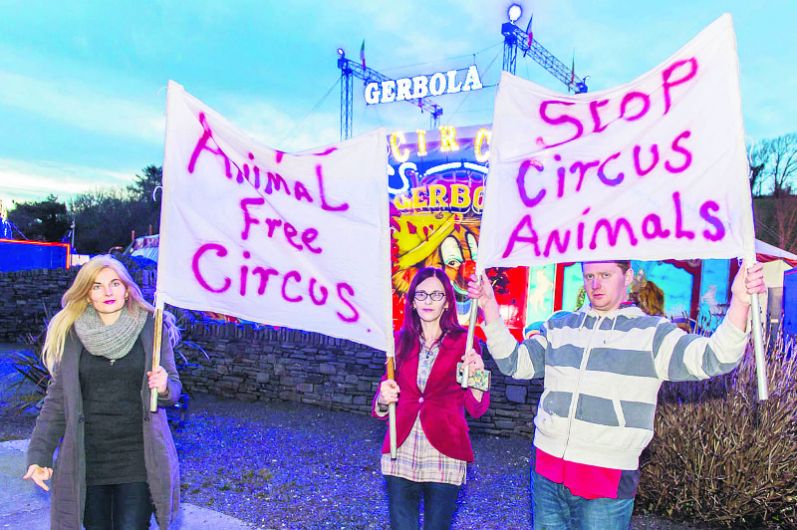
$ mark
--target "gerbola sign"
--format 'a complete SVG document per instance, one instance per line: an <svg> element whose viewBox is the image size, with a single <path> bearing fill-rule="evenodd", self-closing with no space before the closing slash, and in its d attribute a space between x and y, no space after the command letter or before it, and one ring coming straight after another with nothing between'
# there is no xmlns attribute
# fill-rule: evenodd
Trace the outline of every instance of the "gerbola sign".
<svg viewBox="0 0 797 530"><path fill-rule="evenodd" d="M368 83L365 88L364 96L367 104L374 104L419 99L428 96L436 96L466 92L483 88L476 66L472 65L467 70L463 79L457 75L459 71L454 69L444 73L439 72L429 76L417 76L410 78L405 78Z"/></svg>

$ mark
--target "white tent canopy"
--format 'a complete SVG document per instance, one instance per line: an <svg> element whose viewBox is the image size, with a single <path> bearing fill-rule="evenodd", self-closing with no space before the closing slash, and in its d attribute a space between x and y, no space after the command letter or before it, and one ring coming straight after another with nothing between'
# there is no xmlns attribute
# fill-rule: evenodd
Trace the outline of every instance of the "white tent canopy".
<svg viewBox="0 0 797 530"><path fill-rule="evenodd" d="M793 260L797 260L797 255L779 248L775 246L756 239L755 244L755 249L756 253L765 255Z"/></svg>

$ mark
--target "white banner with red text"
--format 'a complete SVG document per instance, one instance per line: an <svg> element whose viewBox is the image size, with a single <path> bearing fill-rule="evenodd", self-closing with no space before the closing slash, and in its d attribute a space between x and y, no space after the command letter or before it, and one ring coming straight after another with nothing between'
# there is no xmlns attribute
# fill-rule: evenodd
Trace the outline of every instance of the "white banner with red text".
<svg viewBox="0 0 797 530"><path fill-rule="evenodd" d="M478 255L480 268L612 259L657 260L754 256L754 230L742 117L736 44L730 15L724 15L661 65L628 84L600 92L571 95L559 94L503 72L495 103L490 167L486 187Z"/></svg>
<svg viewBox="0 0 797 530"><path fill-rule="evenodd" d="M315 152L292 154L262 146L172 81L168 88L167 122L157 294L161 301L180 307L226 314L260 323L317 332L386 350L392 339L391 317L386 133L379 130Z"/></svg>

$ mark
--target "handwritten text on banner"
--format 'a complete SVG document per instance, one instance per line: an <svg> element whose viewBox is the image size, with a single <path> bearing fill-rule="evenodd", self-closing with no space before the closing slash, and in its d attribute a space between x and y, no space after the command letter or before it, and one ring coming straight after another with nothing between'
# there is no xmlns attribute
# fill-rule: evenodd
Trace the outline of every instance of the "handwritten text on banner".
<svg viewBox="0 0 797 530"><path fill-rule="evenodd" d="M650 260L752 256L754 235L741 112L735 39L730 16L725 14L667 61L630 84L595 93L562 96L504 72L496 98L490 171L487 182L478 258L482 267L525 265L601 259L633 259Z"/></svg>
<svg viewBox="0 0 797 530"><path fill-rule="evenodd" d="M382 130L313 153L289 154L262 146L229 124L223 117L185 92L180 85L169 83L158 294L165 302L181 307L223 313L258 322L318 332L384 349L391 337L390 316L388 197L385 175L387 144Z"/></svg>

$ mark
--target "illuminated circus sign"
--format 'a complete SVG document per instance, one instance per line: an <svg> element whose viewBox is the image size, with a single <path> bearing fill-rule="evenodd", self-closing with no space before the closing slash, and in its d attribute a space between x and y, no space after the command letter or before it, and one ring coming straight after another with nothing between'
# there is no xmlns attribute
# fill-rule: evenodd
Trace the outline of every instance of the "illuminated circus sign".
<svg viewBox="0 0 797 530"><path fill-rule="evenodd" d="M366 84L364 94L366 104L376 104L419 99L429 96L437 96L482 89L483 88L476 65L471 65L467 70L463 79L458 76L459 70L453 70L435 73L429 76L425 75L378 82L371 82Z"/></svg>

